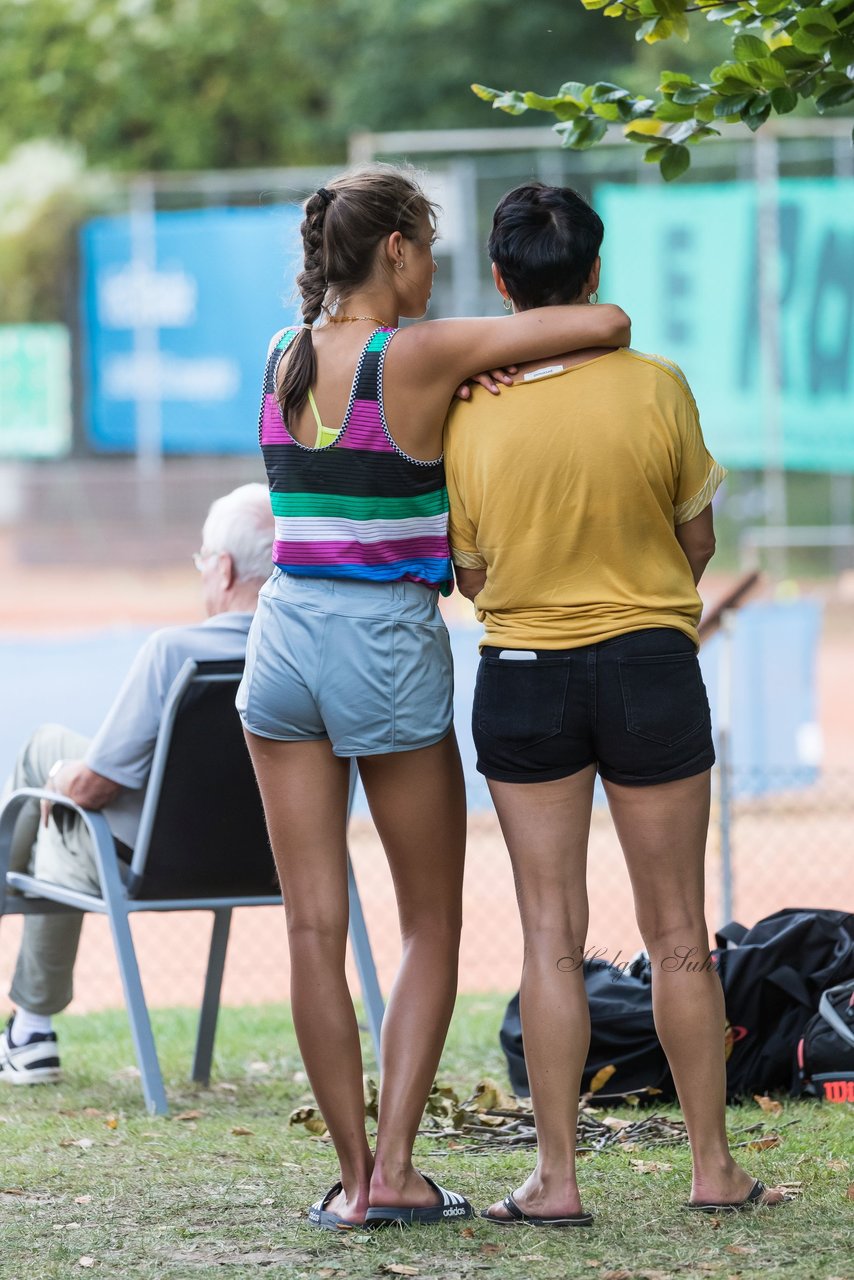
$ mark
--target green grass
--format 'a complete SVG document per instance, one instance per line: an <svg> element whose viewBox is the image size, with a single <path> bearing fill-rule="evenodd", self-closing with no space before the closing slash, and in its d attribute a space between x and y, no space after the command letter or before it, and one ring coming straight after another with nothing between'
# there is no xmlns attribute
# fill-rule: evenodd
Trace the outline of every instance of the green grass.
<svg viewBox="0 0 854 1280"><path fill-rule="evenodd" d="M569 1232L504 1229L481 1222L371 1234L358 1231L340 1237L305 1226L304 1208L335 1179L335 1156L328 1143L287 1125L289 1111L309 1100L287 1009L267 1007L222 1012L214 1085L208 1090L186 1084L195 1018L186 1011L159 1012L155 1024L173 1117L153 1119L144 1111L123 1013L61 1018L58 1024L65 1077L63 1085L2 1091L0 1108L0 1274L6 1280L63 1280L78 1275L185 1278L239 1275L339 1278L414 1274L427 1280L580 1277L602 1280L776 1276L852 1280L850 1176L843 1158L852 1154L852 1111L809 1102L786 1103L781 1146L745 1154L745 1164L766 1181L803 1182L803 1199L782 1209L718 1219L683 1212L690 1177L688 1149L611 1150L583 1159L579 1173L584 1203L597 1214L594 1228ZM419 1164L482 1207L521 1182L532 1164L532 1150L476 1155L426 1135L418 1140ZM506 1082L496 1033L503 1002L497 996L461 998L440 1075L466 1093L485 1075ZM731 1133L765 1116L753 1106L730 1110ZM631 1163L639 1158L672 1167L642 1174ZM194 1120L177 1118L189 1110L202 1113Z"/></svg>

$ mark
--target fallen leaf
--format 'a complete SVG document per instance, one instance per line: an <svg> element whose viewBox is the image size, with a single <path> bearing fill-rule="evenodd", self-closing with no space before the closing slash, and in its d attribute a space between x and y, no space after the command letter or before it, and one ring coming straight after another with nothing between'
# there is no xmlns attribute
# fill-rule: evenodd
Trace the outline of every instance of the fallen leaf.
<svg viewBox="0 0 854 1280"><path fill-rule="evenodd" d="M294 1110L289 1117L289 1126L303 1125L311 1133L322 1136L328 1132L325 1122L317 1109L311 1105Z"/></svg>
<svg viewBox="0 0 854 1280"><path fill-rule="evenodd" d="M20 1188L0 1188L0 1194L14 1196L24 1196L26 1193L24 1189Z"/></svg>
<svg viewBox="0 0 854 1280"><path fill-rule="evenodd" d="M184 1122L197 1120L203 1117L204 1113L200 1110L189 1110L187 1111L181 1112L172 1117L174 1121Z"/></svg>
<svg viewBox="0 0 854 1280"><path fill-rule="evenodd" d="M95 1259L89 1256L83 1255L78 1261L78 1266L86 1268L91 1268L95 1266Z"/></svg>
<svg viewBox="0 0 854 1280"><path fill-rule="evenodd" d="M263 1075L270 1073L272 1069L269 1063L262 1061L254 1061L248 1064L247 1069L250 1073Z"/></svg>
<svg viewBox="0 0 854 1280"><path fill-rule="evenodd" d="M483 1243L480 1248L480 1253L484 1255L495 1255L501 1253L502 1249L501 1246L491 1243Z"/></svg>
<svg viewBox="0 0 854 1280"><path fill-rule="evenodd" d="M849 1184L847 1195L849 1200L854 1200L854 1184Z"/></svg>
<svg viewBox="0 0 854 1280"><path fill-rule="evenodd" d="M113 1130L118 1129L119 1121L117 1117L111 1115L106 1119L105 1124L108 1129Z"/></svg>
<svg viewBox="0 0 854 1280"><path fill-rule="evenodd" d="M608 1116L603 1119L601 1123L611 1130L618 1131L624 1129L635 1122L626 1119L622 1119L612 1116Z"/></svg>
<svg viewBox="0 0 854 1280"><path fill-rule="evenodd" d="M775 1147L780 1145L781 1140L778 1135L769 1135L769 1136L750 1141L747 1145L748 1149L757 1151Z"/></svg>
<svg viewBox="0 0 854 1280"><path fill-rule="evenodd" d="M826 1167L835 1171L846 1171L848 1168L848 1162L840 1159L832 1159L826 1161Z"/></svg>
<svg viewBox="0 0 854 1280"><path fill-rule="evenodd" d="M92 1196L88 1194L86 1194L75 1197L75 1203L80 1204L89 1204L92 1200Z"/></svg>
<svg viewBox="0 0 854 1280"><path fill-rule="evenodd" d="M380 1268L383 1273L407 1276L415 1276L419 1275L419 1269L415 1267L405 1264L389 1263L383 1263Z"/></svg>
<svg viewBox="0 0 854 1280"><path fill-rule="evenodd" d="M589 1087L589 1092L594 1093L602 1089L616 1072L616 1066L612 1065L607 1065L596 1072L591 1081Z"/></svg>
<svg viewBox="0 0 854 1280"><path fill-rule="evenodd" d="M662 1162L652 1161L645 1161L638 1159L632 1159L630 1162L631 1166L638 1172L643 1174L670 1171L673 1167L671 1164Z"/></svg>
<svg viewBox="0 0 854 1280"><path fill-rule="evenodd" d="M214 1085L213 1088L214 1091L233 1094L237 1094L239 1091L237 1086L229 1082L222 1082Z"/></svg>
<svg viewBox="0 0 854 1280"><path fill-rule="evenodd" d="M460 1233L462 1237L467 1238L473 1238L475 1234L474 1230L470 1227L468 1227L463 1229Z"/></svg>
<svg viewBox="0 0 854 1280"><path fill-rule="evenodd" d="M744 1255L755 1253L756 1251L755 1247L749 1245L729 1244L725 1246L725 1251L731 1254Z"/></svg>
<svg viewBox="0 0 854 1280"><path fill-rule="evenodd" d="M606 1271L601 1274L601 1280L632 1280L633 1273L623 1269Z"/></svg>
<svg viewBox="0 0 854 1280"><path fill-rule="evenodd" d="M231 1129L231 1134L234 1136L254 1136L254 1131L248 1128L240 1126L236 1126Z"/></svg>
<svg viewBox="0 0 854 1280"><path fill-rule="evenodd" d="M766 1095L754 1095L754 1100L760 1107L763 1111L777 1116L781 1114L783 1110L782 1104L777 1100L772 1099Z"/></svg>
<svg viewBox="0 0 854 1280"><path fill-rule="evenodd" d="M94 1146L94 1140L87 1137L77 1139L64 1139L60 1141L59 1146L64 1148L73 1147L77 1147L83 1150L87 1150Z"/></svg>
<svg viewBox="0 0 854 1280"><path fill-rule="evenodd" d="M86 1117L90 1118L102 1116L103 1112L100 1109L92 1107L87 1107L82 1109L81 1114Z"/></svg>

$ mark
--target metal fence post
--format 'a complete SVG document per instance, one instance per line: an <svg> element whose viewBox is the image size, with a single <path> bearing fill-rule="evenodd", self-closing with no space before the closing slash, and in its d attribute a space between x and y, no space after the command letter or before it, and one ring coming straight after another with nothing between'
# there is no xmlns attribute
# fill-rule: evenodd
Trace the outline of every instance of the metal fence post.
<svg viewBox="0 0 854 1280"><path fill-rule="evenodd" d="M732 671L735 612L727 609L721 616L719 665L718 734L719 819L721 911L722 916L721 925L733 920L732 813L731 769L732 693Z"/></svg>

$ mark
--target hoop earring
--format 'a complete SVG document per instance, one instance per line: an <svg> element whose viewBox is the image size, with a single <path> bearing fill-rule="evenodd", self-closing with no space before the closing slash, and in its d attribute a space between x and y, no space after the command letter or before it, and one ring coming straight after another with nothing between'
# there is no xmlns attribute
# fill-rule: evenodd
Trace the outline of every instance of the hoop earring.
<svg viewBox="0 0 854 1280"><path fill-rule="evenodd" d="M404 263L401 259L401 261L399 261L397 265L399 269L404 269Z"/></svg>
<svg viewBox="0 0 854 1280"><path fill-rule="evenodd" d="M594 304L598 303L598 291L594 291L589 293L587 299L588 303Z"/></svg>
<svg viewBox="0 0 854 1280"><path fill-rule="evenodd" d="M512 303L509 298L503 298L503 306L506 312L510 312L512 309Z"/></svg>

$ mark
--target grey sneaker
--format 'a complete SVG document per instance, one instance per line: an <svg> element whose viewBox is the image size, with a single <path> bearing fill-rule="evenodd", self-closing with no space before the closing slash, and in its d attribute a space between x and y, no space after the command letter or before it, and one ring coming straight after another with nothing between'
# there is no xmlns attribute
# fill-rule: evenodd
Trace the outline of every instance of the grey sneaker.
<svg viewBox="0 0 854 1280"><path fill-rule="evenodd" d="M60 1062L57 1050L57 1037L55 1033L37 1034L21 1045L14 1045L11 1034L14 1014L0 1035L0 1082L22 1085L57 1082L61 1078Z"/></svg>

